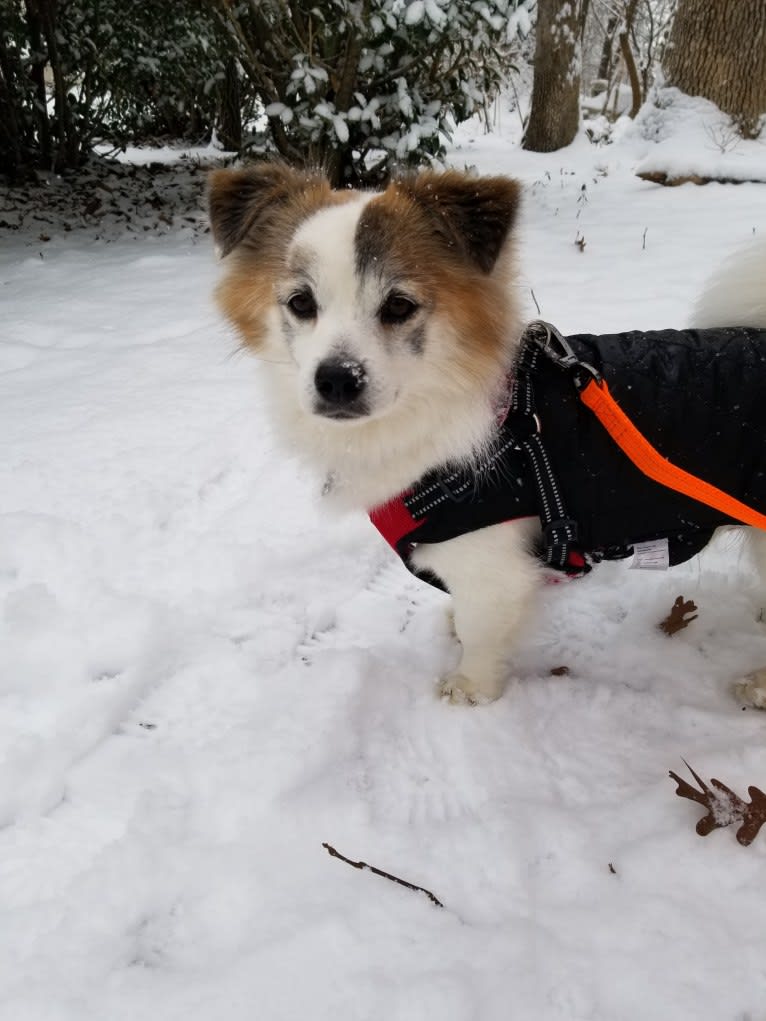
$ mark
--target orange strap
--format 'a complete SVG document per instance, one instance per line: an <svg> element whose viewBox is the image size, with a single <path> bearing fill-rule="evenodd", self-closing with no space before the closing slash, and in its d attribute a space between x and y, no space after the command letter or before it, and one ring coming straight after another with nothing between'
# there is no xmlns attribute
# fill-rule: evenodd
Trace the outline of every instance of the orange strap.
<svg viewBox="0 0 766 1021"><path fill-rule="evenodd" d="M766 530L766 516L756 511L717 488L678 467L661 455L640 432L612 397L605 381L592 379L579 394L583 403L592 410L617 444L636 466L648 477L669 488L720 511L729 517L755 527Z"/></svg>

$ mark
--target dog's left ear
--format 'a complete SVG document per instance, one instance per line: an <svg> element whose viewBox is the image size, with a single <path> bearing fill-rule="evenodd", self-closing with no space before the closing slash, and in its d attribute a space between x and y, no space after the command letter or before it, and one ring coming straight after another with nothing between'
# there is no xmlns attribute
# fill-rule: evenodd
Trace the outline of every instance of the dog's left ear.
<svg viewBox="0 0 766 1021"><path fill-rule="evenodd" d="M516 219L520 201L520 182L502 176L486 177L473 177L457 171L436 172L425 171L410 179L400 182L398 186L403 190L428 213L439 234L449 247L458 249L485 274L492 271Z"/></svg>

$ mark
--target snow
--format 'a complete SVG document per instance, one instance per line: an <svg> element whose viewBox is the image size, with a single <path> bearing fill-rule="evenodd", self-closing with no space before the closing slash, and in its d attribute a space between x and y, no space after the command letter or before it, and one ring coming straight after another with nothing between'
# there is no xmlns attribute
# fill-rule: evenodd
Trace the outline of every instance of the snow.
<svg viewBox="0 0 766 1021"><path fill-rule="evenodd" d="M213 143L195 146L180 146L166 145L153 147L128 145L122 150L115 150L113 146L105 143L94 146L95 152L112 157L122 162L133 165L142 165L150 163L160 163L173 164L182 159L204 161L212 159L219 159L223 156L227 155L231 157L236 154L222 150L221 146Z"/></svg>
<svg viewBox="0 0 766 1021"><path fill-rule="evenodd" d="M414 0L406 8L404 20L406 25L411 26L417 24L422 20L425 13L426 6L423 0Z"/></svg>
<svg viewBox="0 0 766 1021"><path fill-rule="evenodd" d="M657 91L658 103L645 105L637 120L637 126L653 144L648 149L646 155L636 168L638 173L666 174L669 179L698 177L737 182L750 181L766 183L766 146L763 138L747 140L740 137L727 114L722 113L713 103L701 97L689 97L673 88L663 88Z"/></svg>
<svg viewBox="0 0 766 1021"><path fill-rule="evenodd" d="M208 240L180 232L107 243L86 230L51 231L47 244L30 228L3 237L0 251L3 335L0 345L0 693L0 904L0 1017L21 1021L230 1020L474 1021L644 1021L648 1018L759 1021L766 1002L763 884L766 832L744 849L726 829L701 839L693 830L702 809L676 797L668 769L684 772L682 756L705 778L717 776L740 794L766 783L766 715L741 709L728 690L730 680L766 662L766 630L754 617L757 597L746 551L730 536L690 564L666 574L604 564L585 581L547 587L503 700L473 710L439 702L434 685L456 660L442 596L406 574L362 515L338 521L326 516L312 479L279 446L256 400L257 359L240 355L210 303L217 270ZM580 137L568 150L544 156L520 151L516 117L506 113L495 136L472 124L458 130L451 162L519 176L526 184L520 248L521 297L565 331L681 326L712 267L766 227L762 189L757 185L660 188L633 175L652 145L633 125L618 127L615 145L597 148ZM321 842L431 890L445 906L328 856ZM699 619L671 639L655 627L679 593L699 604Z"/></svg>

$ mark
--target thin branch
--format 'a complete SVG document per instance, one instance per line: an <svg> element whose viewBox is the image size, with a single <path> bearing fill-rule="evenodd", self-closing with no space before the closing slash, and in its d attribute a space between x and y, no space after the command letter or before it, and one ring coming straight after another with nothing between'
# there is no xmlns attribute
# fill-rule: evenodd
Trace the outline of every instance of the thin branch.
<svg viewBox="0 0 766 1021"><path fill-rule="evenodd" d="M249 0L250 10L255 38L261 51L265 53L270 50L274 55L278 55L285 63L286 68L290 66L293 55L292 51L284 45L279 34L274 32L273 27L261 12L259 3L255 0ZM286 19L292 25L294 24L288 12ZM280 5L287 9L284 3Z"/></svg>
<svg viewBox="0 0 766 1021"><path fill-rule="evenodd" d="M340 853L333 847L324 841L322 845L331 856L338 858L356 869L363 870L367 870L379 876L387 879L414 891L424 893L435 905L443 908L444 906L433 893L426 889L409 882L361 861L354 862Z"/></svg>
<svg viewBox="0 0 766 1021"><path fill-rule="evenodd" d="M391 71L383 75L371 82L369 87L370 92L374 92L383 86L396 79L401 77L405 77L417 66L424 63L433 57L433 51L424 51L417 56L413 58L405 64L400 65Z"/></svg>
<svg viewBox="0 0 766 1021"><path fill-rule="evenodd" d="M520 100L513 75L510 75L509 82L512 88L517 110L520 120L522 131L524 131L526 126L526 122L521 110L521 105Z"/></svg>

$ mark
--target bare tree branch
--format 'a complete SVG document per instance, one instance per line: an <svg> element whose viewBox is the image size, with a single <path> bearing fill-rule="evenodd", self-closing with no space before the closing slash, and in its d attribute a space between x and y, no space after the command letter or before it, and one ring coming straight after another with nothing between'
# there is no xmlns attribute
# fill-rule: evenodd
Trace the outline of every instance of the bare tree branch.
<svg viewBox="0 0 766 1021"><path fill-rule="evenodd" d="M356 869L370 871L375 874L403 886L408 889L418 892L424 893L435 905L444 908L443 903L430 891L393 875L361 861L353 861L343 855L333 847L324 841L322 845L331 856L338 858Z"/></svg>

